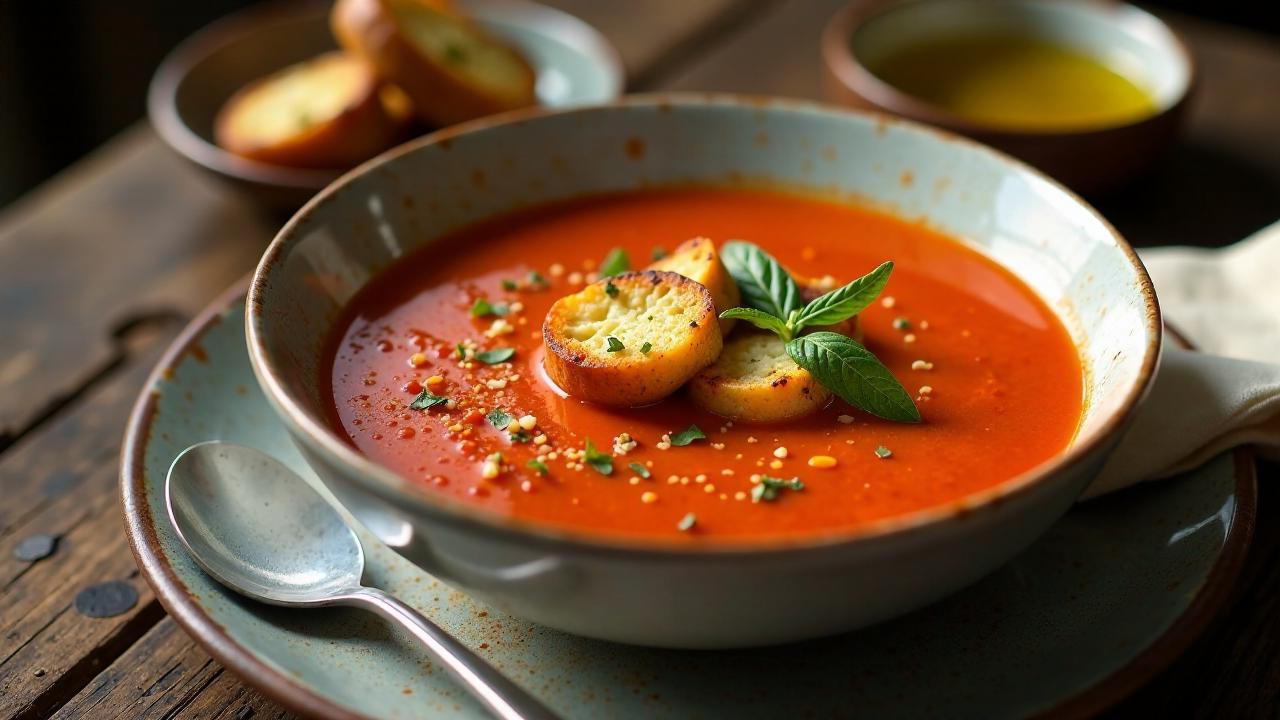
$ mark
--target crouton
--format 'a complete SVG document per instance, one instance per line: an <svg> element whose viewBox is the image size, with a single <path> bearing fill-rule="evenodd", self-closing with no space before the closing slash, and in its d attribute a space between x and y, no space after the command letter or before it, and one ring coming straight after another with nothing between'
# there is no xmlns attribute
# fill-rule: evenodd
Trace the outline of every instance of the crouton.
<svg viewBox="0 0 1280 720"><path fill-rule="evenodd" d="M535 73L527 60L515 49L497 38L441 0L338 0L330 16L332 31L344 48L369 60L384 80L394 83L407 94L420 118L430 125L440 127L512 109L536 105Z"/></svg>
<svg viewBox="0 0 1280 720"><path fill-rule="evenodd" d="M690 395L698 405L714 413L731 419L759 423L780 422L805 416L823 407L831 399L831 393L807 371L797 365L786 352L783 341L774 334L752 331L741 332L728 340L716 362L698 373L689 384Z"/></svg>
<svg viewBox="0 0 1280 720"><path fill-rule="evenodd" d="M801 334L808 334L816 332L832 332L849 337L859 342L863 342L863 333L856 315L845 320L831 325L806 327ZM840 286L837 284L812 278L806 278L792 273L793 277L799 286L803 302L808 303Z"/></svg>
<svg viewBox="0 0 1280 720"><path fill-rule="evenodd" d="M648 270L621 274L589 285L580 292L562 298L553 305L544 321L543 336L547 350L543 364L549 377L571 396L607 405L632 406L652 403L672 393L700 370L713 362L721 351L722 341L711 294L704 285L672 272Z"/></svg>
<svg viewBox="0 0 1280 720"><path fill-rule="evenodd" d="M717 314L738 306L741 299L739 288L720 260L714 244L708 238L698 237L689 240L677 246L673 253L650 264L647 269L675 272L691 279L707 287L715 303ZM736 321L732 319L720 319L721 334L726 337Z"/></svg>
<svg viewBox="0 0 1280 720"><path fill-rule="evenodd" d="M409 126L406 116L395 117L384 103L383 92L369 65L357 57L334 51L285 68L240 90L223 106L215 122L215 142L232 153L261 162L305 168L342 169L351 167L408 138Z"/></svg>

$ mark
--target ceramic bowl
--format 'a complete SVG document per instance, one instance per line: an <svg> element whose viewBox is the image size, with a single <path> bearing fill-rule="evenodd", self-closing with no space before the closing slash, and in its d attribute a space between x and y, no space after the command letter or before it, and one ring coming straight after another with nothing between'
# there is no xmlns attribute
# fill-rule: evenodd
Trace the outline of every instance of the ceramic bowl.
<svg viewBox="0 0 1280 720"><path fill-rule="evenodd" d="M151 82L148 97L148 118L163 141L187 159L247 194L260 205L291 212L342 174L343 170L300 169L250 160L227 152L214 143L213 122L222 106L240 87L282 68L337 48L328 25L329 2L283 0L233 14L199 31L175 48L159 66ZM615 50L594 28L564 12L525 0L459 0L458 4L483 25L523 50L537 70L537 92L540 103L551 108L611 101L621 93L624 81L622 64Z"/></svg>
<svg viewBox="0 0 1280 720"><path fill-rule="evenodd" d="M1171 145L1182 122L1194 83L1194 66L1191 56L1175 33L1158 18L1130 4L1108 0L1064 2L1057 0L857 0L840 11L826 26L822 40L826 94L829 100L854 107L882 111L958 132L1023 159L1077 191L1092 194L1115 190L1139 175ZM1045 40L1102 58L1147 89L1155 99L1156 111L1137 121L1089 129L1050 131L995 127L962 118L912 96L883 81L866 68L888 53L938 37L952 37L984 33L1009 34Z"/></svg>
<svg viewBox="0 0 1280 720"><path fill-rule="evenodd" d="M966 140L907 122L788 101L716 96L636 96L606 106L558 112L524 113L472 123L409 143L337 181L305 206L277 235L254 274L246 312L249 357L263 390L309 464L350 511L389 546L432 573L506 612L573 633L629 643L686 648L723 648L781 643L854 629L923 606L986 575L1023 549L1064 513L1106 459L1151 380L1158 354L1161 324L1149 279L1132 250L1095 211L1057 184L1023 164ZM328 421L329 398L321 387L327 335L345 302L396 259L470 223L516 208L588 194L687 183L754 186L761 182L840 195L925 222L967 243L1024 279L1063 319L1082 355L1087 398L1078 435L1066 451L1032 471L950 505L935 507L851 531L801 541L669 544L609 539L515 520L428 493L359 454ZM479 173L493 179L481 188L470 180Z"/></svg>

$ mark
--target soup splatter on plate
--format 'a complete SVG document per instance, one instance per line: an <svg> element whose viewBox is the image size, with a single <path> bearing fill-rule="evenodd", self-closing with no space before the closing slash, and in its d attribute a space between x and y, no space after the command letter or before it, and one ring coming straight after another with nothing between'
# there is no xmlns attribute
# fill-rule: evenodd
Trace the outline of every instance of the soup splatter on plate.
<svg viewBox="0 0 1280 720"><path fill-rule="evenodd" d="M995 263L953 239L887 214L801 195L763 191L684 188L590 197L513 214L462 230L401 260L354 298L332 336L328 381L333 401L333 422L361 452L423 488L523 520L614 537L793 538L853 530L875 521L953 502L1012 478L1063 452L1076 431L1082 408L1082 371L1079 355L1059 319L1026 285ZM858 337L912 397L920 423L889 422L835 399L802 418L770 423L735 422L701 408L684 389L643 407L609 407L568 396L547 378L542 325L553 303L584 288L625 263L637 269L695 236L717 244L746 239L774 256L791 274L836 289L891 260L895 267L883 293L857 316ZM725 340L755 331L740 320Z"/></svg>

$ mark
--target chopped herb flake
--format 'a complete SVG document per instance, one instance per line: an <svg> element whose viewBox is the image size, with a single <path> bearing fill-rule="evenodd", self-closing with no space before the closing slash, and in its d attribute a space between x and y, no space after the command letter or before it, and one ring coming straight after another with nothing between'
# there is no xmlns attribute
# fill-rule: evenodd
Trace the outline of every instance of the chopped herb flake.
<svg viewBox="0 0 1280 720"><path fill-rule="evenodd" d="M507 361L515 354L515 348L499 348L475 353L475 358L483 363L491 365Z"/></svg>
<svg viewBox="0 0 1280 720"><path fill-rule="evenodd" d="M465 347L462 343L458 343L455 347L456 354L459 360L465 360L467 352Z"/></svg>
<svg viewBox="0 0 1280 720"><path fill-rule="evenodd" d="M637 462L631 462L628 467L640 477L648 480L651 476L650 471L643 465Z"/></svg>
<svg viewBox="0 0 1280 720"><path fill-rule="evenodd" d="M611 282L607 282L605 288L606 294L610 297L617 297L619 293L619 288Z"/></svg>
<svg viewBox="0 0 1280 720"><path fill-rule="evenodd" d="M652 349L652 344L647 341L642 344L640 348L640 352L647 355Z"/></svg>
<svg viewBox="0 0 1280 720"><path fill-rule="evenodd" d="M607 278L625 272L630 269L630 261L626 252L621 248L613 248L606 257L602 263L600 269L600 276Z"/></svg>
<svg viewBox="0 0 1280 720"><path fill-rule="evenodd" d="M906 331L911 329L912 325L908 318L900 316L892 320L892 327L897 330Z"/></svg>
<svg viewBox="0 0 1280 720"><path fill-rule="evenodd" d="M531 459L526 463L526 467L530 468L537 472L538 475L543 476L547 475L549 473L549 469L547 465L541 461L536 459Z"/></svg>
<svg viewBox="0 0 1280 720"><path fill-rule="evenodd" d="M508 427L514 418L511 415L500 408L496 408L488 413L485 417L490 424L497 429L504 430Z"/></svg>
<svg viewBox="0 0 1280 720"><path fill-rule="evenodd" d="M688 445L696 440L706 439L705 434L696 425L692 425L685 430L675 434L671 435L670 441L673 446L678 446L682 447Z"/></svg>
<svg viewBox="0 0 1280 720"><path fill-rule="evenodd" d="M695 514L693 512L689 512L678 522L677 529L682 532L687 532L691 530L695 527L697 519Z"/></svg>
<svg viewBox="0 0 1280 720"><path fill-rule="evenodd" d="M761 479L759 483L753 487L751 494L752 502L757 503L774 501L782 490L788 490L799 491L804 489L804 483L797 478L786 480L765 475Z"/></svg>
<svg viewBox="0 0 1280 720"><path fill-rule="evenodd" d="M584 462L603 475L611 475L614 469L613 464L613 457L609 454L603 453L596 449L591 440L587 438L585 444Z"/></svg>
<svg viewBox="0 0 1280 720"><path fill-rule="evenodd" d="M549 281L541 274L535 271L532 271L528 274L527 279L531 287L535 289L544 289L550 286Z"/></svg>
<svg viewBox="0 0 1280 720"><path fill-rule="evenodd" d="M874 452L877 457L881 459L886 459L892 457L893 454L891 450L886 447L882 445L876 448Z"/></svg>
<svg viewBox="0 0 1280 720"><path fill-rule="evenodd" d="M437 406L442 405L448 401L448 397L438 396L424 389L415 398L408 407L413 410L424 411Z"/></svg>
<svg viewBox="0 0 1280 720"><path fill-rule="evenodd" d="M668 251L663 246L655 246L651 252L651 260L655 262L664 258L668 255Z"/></svg>
<svg viewBox="0 0 1280 720"><path fill-rule="evenodd" d="M493 305L484 298L477 298L470 309L470 315L474 317L496 316L500 317L505 316L509 313L509 306L502 304Z"/></svg>
<svg viewBox="0 0 1280 720"><path fill-rule="evenodd" d="M518 284L516 281L508 279L504 279L501 281L501 285L504 290L510 291L514 291L518 289Z"/></svg>
<svg viewBox="0 0 1280 720"><path fill-rule="evenodd" d="M609 336L606 338L608 346L607 352L618 352L625 349L625 345L617 338L613 336Z"/></svg>
<svg viewBox="0 0 1280 720"><path fill-rule="evenodd" d="M510 438L513 443L527 443L532 440L532 436L527 430L520 429L510 434Z"/></svg>

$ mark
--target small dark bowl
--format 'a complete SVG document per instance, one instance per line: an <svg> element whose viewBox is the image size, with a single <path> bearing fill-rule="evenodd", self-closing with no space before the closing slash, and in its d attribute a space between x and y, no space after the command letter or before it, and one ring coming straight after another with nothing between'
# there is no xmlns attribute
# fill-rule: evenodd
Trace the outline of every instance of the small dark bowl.
<svg viewBox="0 0 1280 720"><path fill-rule="evenodd" d="M1194 84L1194 63L1184 44L1168 26L1149 13L1123 2L1061 2L1057 0L856 0L836 14L825 28L822 40L827 98L844 105L890 113L957 132L1023 159L1081 193L1100 194L1122 187L1144 171L1176 140ZM902 91L874 75L863 62L886 51L937 36L950 36L977 31L1016 33L1082 48L1093 54L1119 54L1147 79L1157 105L1155 112L1136 121L1083 129L1061 130L1021 129L988 125L959 117Z"/></svg>
<svg viewBox="0 0 1280 720"><path fill-rule="evenodd" d="M153 126L165 143L189 160L247 194L256 203L276 211L292 212L346 171L295 168L248 160L217 147L213 134L214 121L223 104L240 88L277 70L337 48L328 25L329 2L284 0L229 15L192 35L169 54L157 69L148 92L148 115ZM596 30L570 14L526 0L467 0L460 4L479 22L524 50L538 74L538 101L551 107L611 101L623 91L622 64L615 50Z"/></svg>

